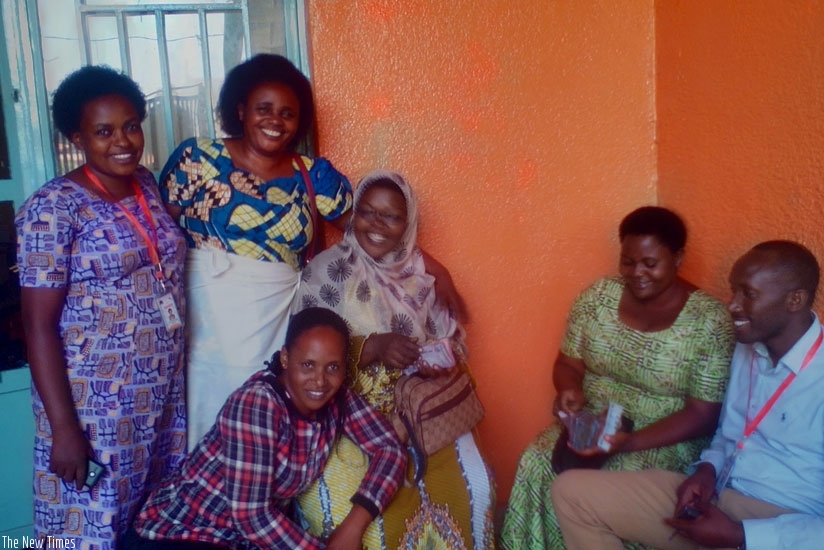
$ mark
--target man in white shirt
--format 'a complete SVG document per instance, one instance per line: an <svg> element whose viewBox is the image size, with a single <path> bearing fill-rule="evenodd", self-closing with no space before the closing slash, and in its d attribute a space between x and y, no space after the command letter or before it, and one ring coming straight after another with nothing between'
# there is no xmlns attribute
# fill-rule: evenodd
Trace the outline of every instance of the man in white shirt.
<svg viewBox="0 0 824 550"><path fill-rule="evenodd" d="M710 445L690 469L690 476L661 470L637 472L605 472L594 470L571 470L560 475L552 485L552 500L568 549L623 549L622 539L663 548L811 549L824 547L824 350L822 326L811 309L819 279L819 266L812 252L791 241L770 241L757 245L736 262L729 278L733 295L729 304L738 342L731 364L731 376L717 431Z"/></svg>

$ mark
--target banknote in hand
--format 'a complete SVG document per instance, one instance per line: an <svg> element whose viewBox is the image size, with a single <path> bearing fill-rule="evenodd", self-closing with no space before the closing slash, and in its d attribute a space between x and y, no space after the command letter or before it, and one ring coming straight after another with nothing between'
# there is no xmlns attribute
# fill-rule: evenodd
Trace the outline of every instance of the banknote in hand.
<svg viewBox="0 0 824 550"><path fill-rule="evenodd" d="M444 338L430 342L423 346L419 360L421 362L425 362L432 367L439 367L445 369L451 369L455 364L455 358L452 349L450 338Z"/></svg>

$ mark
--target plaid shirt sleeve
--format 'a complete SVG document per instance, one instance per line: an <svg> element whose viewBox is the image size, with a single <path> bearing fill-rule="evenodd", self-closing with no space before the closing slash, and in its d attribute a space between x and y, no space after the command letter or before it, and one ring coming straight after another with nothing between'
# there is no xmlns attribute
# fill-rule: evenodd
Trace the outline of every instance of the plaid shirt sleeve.
<svg viewBox="0 0 824 550"><path fill-rule="evenodd" d="M344 431L370 458L368 469L356 495L352 497L352 502L363 506L375 516L388 505L402 481L406 466L406 453L389 422L360 396L347 388L346 411Z"/></svg>
<svg viewBox="0 0 824 550"><path fill-rule="evenodd" d="M228 499L236 529L247 540L260 548L287 548L318 549L326 547L316 538L308 534L278 508L278 499L273 496L272 488L277 476L276 467L282 460L288 460L288 438L281 439L278 428L281 421L288 412L275 401L263 385L255 385L238 394L228 401L217 421L223 443L225 462L225 493Z"/></svg>

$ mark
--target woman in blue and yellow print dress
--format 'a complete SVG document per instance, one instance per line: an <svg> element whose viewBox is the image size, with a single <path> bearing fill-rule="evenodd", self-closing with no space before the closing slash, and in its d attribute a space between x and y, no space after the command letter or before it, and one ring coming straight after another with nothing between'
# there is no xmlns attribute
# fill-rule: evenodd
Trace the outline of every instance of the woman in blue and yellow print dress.
<svg viewBox="0 0 824 550"><path fill-rule="evenodd" d="M137 507L168 471L176 469L186 455L186 428L183 370L183 328L176 325L185 313L182 283L186 240L163 206L152 174L138 164L144 147L140 122L145 116L145 101L138 87L127 77L107 68L85 67L66 78L56 92L53 107L56 127L85 153L85 165L40 187L21 207L16 220L23 315L33 382L33 409L35 417L34 480L35 535L53 547L113 550L137 512ZM104 473L92 490L84 486L89 458L104 466ZM165 295L174 298L177 321L165 324L158 302ZM156 244L163 276L158 280L150 248L140 229Z"/></svg>
<svg viewBox="0 0 824 550"><path fill-rule="evenodd" d="M160 176L161 191L170 212L183 226L189 245L186 271L189 308L188 331L187 403L190 421L188 441L191 447L208 431L227 397L261 367L283 343L290 307L299 283L300 255L320 228L313 227L310 197L293 149L307 133L315 115L310 82L286 58L263 53L230 70L220 93L218 111L224 132L234 137L222 139L190 139L183 142L171 156ZM314 190L318 215L343 228L343 215L351 208L352 194L348 180L325 159L301 156Z"/></svg>
<svg viewBox="0 0 824 550"><path fill-rule="evenodd" d="M677 276L686 240L686 227L675 213L660 207L641 207L623 218L619 231L621 242L620 276L599 280L577 297L568 318L567 326L553 375L557 395L556 408L567 412L582 407L599 414L613 401L623 406L625 415L634 421L634 431L628 435L621 431L603 468L610 470L635 470L654 468L682 471L697 458L715 428L728 377L734 339L731 322L724 304ZM557 422L544 431L523 451L502 530L501 546L508 550L561 548L565 547L550 499L550 487L557 474L550 461L562 429Z"/></svg>

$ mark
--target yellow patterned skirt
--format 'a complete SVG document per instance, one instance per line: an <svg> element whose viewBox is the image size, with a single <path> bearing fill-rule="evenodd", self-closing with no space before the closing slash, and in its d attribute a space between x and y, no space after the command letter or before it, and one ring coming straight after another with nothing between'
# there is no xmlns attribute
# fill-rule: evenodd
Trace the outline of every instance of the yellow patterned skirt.
<svg viewBox="0 0 824 550"><path fill-rule="evenodd" d="M364 548L371 550L420 549L456 550L477 548L483 550L494 548L494 536L492 524L494 505L494 489L488 469L479 452L472 435L468 433L460 437L456 442L428 458L428 468L422 483L415 485L413 480L414 466L410 456L406 481L385 511L372 522L363 539ZM349 499L355 494L367 470L367 458L357 445L344 436L338 442L322 475L299 499L300 508L312 534L326 537L347 515L352 505Z"/></svg>

